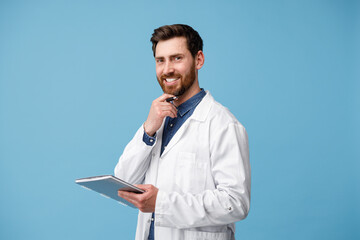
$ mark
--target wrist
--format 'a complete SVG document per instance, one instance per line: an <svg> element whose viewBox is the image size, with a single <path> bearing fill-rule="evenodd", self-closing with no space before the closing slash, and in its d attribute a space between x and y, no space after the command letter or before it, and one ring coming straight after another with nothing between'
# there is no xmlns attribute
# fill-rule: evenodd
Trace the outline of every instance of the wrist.
<svg viewBox="0 0 360 240"><path fill-rule="evenodd" d="M144 132L149 136L154 137L154 134L155 136L156 131L148 131L146 125L146 121L143 125Z"/></svg>

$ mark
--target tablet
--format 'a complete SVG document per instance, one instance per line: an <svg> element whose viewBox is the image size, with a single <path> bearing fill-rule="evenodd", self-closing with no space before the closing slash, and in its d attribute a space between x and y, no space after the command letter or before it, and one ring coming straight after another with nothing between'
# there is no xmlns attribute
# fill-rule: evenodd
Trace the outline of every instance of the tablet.
<svg viewBox="0 0 360 240"><path fill-rule="evenodd" d="M133 204L118 196L118 190L128 191L136 193L144 193L145 191L112 175L103 175L101 176L95 176L77 179L74 181L78 184L87 189L92 190L99 193L105 197L113 199L117 201L122 204L129 206L133 208L137 208Z"/></svg>

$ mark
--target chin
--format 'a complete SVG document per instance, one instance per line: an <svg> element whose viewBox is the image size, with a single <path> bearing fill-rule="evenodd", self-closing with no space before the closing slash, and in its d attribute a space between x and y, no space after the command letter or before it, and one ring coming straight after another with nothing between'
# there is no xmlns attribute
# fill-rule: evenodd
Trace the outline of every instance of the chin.
<svg viewBox="0 0 360 240"><path fill-rule="evenodd" d="M166 91L166 93L174 95L178 97L184 94L185 90L186 89L178 89L174 90Z"/></svg>
<svg viewBox="0 0 360 240"><path fill-rule="evenodd" d="M181 95L181 89L167 88L166 86L162 86L162 89L164 93L174 95L176 96Z"/></svg>

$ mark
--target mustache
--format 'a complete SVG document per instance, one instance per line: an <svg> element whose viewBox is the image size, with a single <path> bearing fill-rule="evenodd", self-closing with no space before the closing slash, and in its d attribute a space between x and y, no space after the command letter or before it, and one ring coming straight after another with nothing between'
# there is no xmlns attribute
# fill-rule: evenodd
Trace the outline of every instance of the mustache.
<svg viewBox="0 0 360 240"><path fill-rule="evenodd" d="M172 74L163 74L161 75L161 79L170 78L181 78L182 76L182 75L174 73L170 73Z"/></svg>

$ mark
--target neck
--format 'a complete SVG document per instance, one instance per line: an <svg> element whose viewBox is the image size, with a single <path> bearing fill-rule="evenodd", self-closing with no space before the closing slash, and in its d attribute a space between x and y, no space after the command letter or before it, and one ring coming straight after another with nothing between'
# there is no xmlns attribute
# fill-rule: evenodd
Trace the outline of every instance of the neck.
<svg viewBox="0 0 360 240"><path fill-rule="evenodd" d="M179 106L201 91L200 87L199 86L197 79L192 86L182 95L177 98L179 99L174 102L176 106Z"/></svg>

